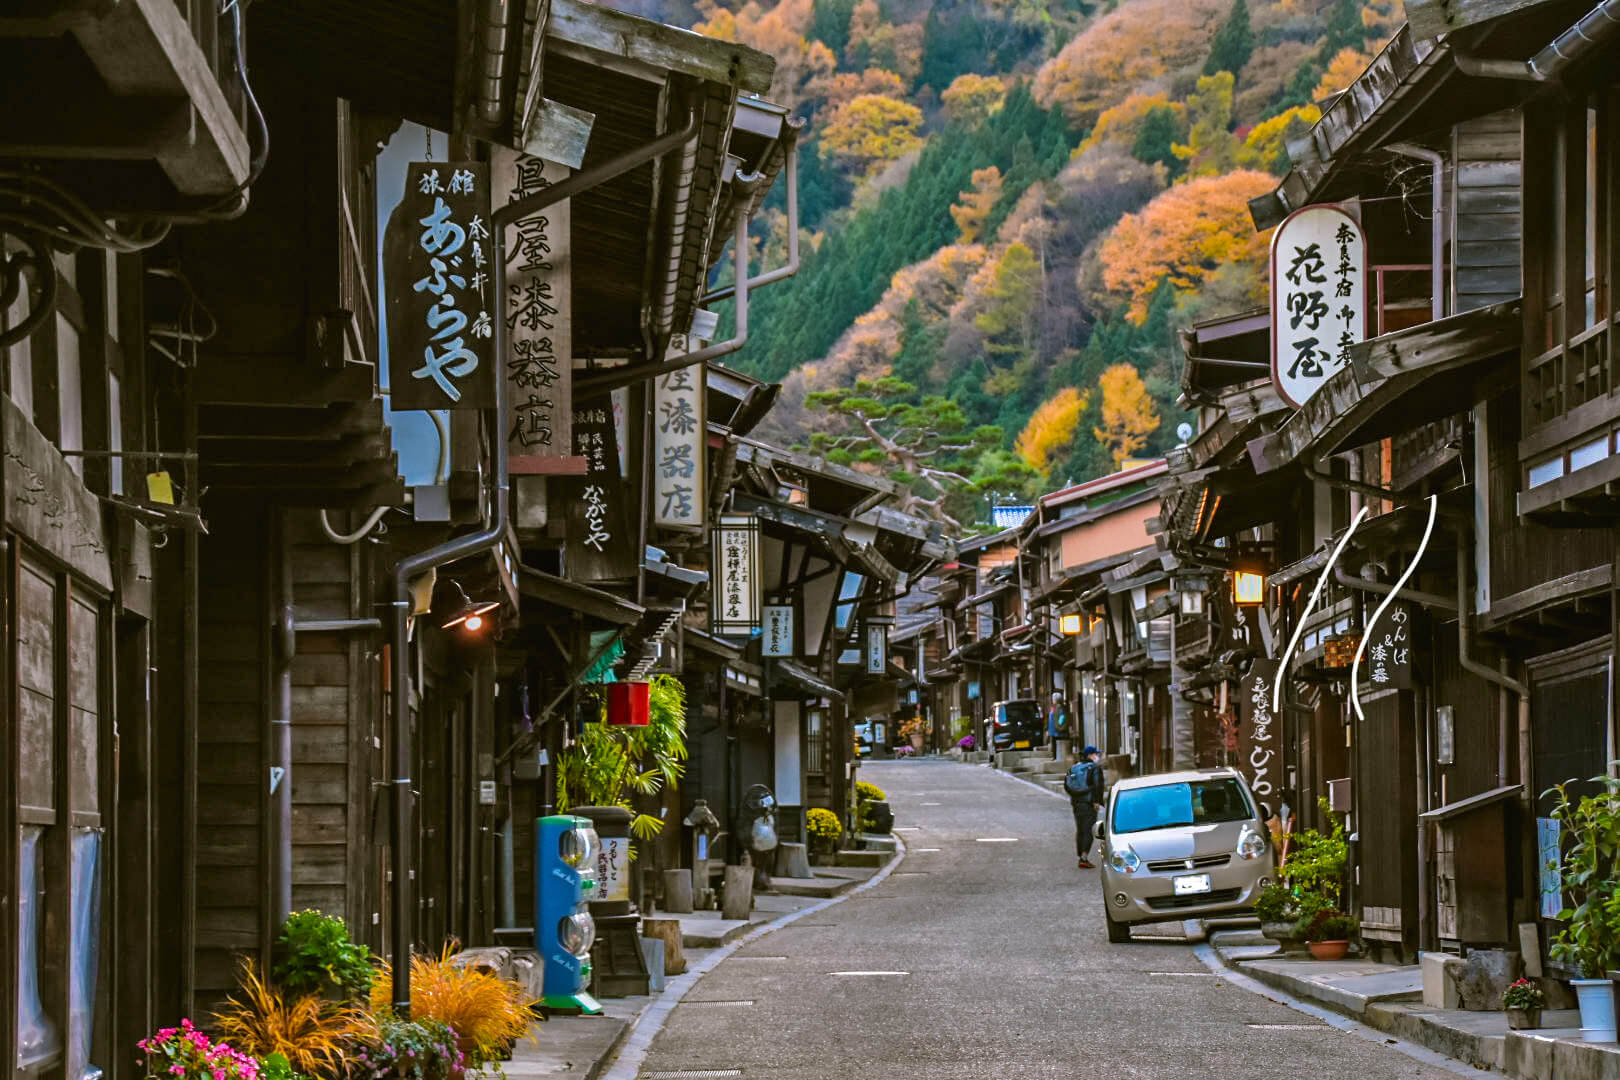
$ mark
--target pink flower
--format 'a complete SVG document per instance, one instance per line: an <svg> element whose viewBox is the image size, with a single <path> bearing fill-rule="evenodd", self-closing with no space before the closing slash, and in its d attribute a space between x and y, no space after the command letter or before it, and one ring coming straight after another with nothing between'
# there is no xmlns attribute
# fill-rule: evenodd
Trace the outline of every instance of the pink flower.
<svg viewBox="0 0 1620 1080"><path fill-rule="evenodd" d="M170 1067L169 1072L174 1075L179 1076L184 1074L185 1070L183 1066L177 1064Z"/></svg>

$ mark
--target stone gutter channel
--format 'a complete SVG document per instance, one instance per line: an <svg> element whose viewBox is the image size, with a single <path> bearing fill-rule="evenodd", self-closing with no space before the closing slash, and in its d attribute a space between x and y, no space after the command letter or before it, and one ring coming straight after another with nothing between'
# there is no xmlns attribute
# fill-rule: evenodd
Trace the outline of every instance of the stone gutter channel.
<svg viewBox="0 0 1620 1080"><path fill-rule="evenodd" d="M676 1006L706 973L742 947L801 918L824 910L885 881L906 854L903 842L897 837L868 837L868 850L844 853L854 865L816 867L812 879L773 877L770 892L755 893L755 909L748 920L724 920L717 911L672 914L654 911L647 917L680 920L687 968L683 974L665 979L662 990L646 996L602 999L603 1017L555 1017L532 1026L532 1039L520 1041L503 1070L509 1080L634 1080L651 1044Z"/></svg>

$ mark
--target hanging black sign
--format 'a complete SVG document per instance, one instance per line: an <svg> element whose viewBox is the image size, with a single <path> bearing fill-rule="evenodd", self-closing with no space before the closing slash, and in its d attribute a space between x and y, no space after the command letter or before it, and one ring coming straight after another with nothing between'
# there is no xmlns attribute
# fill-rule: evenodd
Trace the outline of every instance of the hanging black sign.
<svg viewBox="0 0 1620 1080"><path fill-rule="evenodd" d="M1415 685L1412 624L1413 612L1409 604L1392 603L1368 631L1366 646L1357 675L1363 693L1387 689L1410 689Z"/></svg>
<svg viewBox="0 0 1620 1080"><path fill-rule="evenodd" d="M469 162L415 162L408 165L404 197L389 219L383 245L389 349L390 403L392 409L474 409L494 407L494 329L490 307L494 278L489 230L490 208L488 165Z"/></svg>
<svg viewBox="0 0 1620 1080"><path fill-rule="evenodd" d="M621 473L611 400L604 396L581 401L572 415L573 454L587 459L586 475L557 480L557 487L567 501L566 576L575 581L603 581L630 578L636 573L635 539L630 527L630 486Z"/></svg>
<svg viewBox="0 0 1620 1080"><path fill-rule="evenodd" d="M1236 767L1243 773L1256 797L1264 799L1275 794L1281 786L1280 748L1283 741L1279 716L1272 712L1273 690L1279 666L1276 660L1261 658L1254 660L1248 674L1241 680L1239 694L1239 726L1236 745L1237 758Z"/></svg>

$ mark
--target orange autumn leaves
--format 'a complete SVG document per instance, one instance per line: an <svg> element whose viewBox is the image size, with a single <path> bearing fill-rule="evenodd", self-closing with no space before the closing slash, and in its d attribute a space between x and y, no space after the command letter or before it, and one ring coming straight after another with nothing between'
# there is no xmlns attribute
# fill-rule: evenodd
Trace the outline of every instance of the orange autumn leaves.
<svg viewBox="0 0 1620 1080"><path fill-rule="evenodd" d="M1241 170L1223 175L1199 177L1165 190L1138 213L1124 215L1100 246L1103 286L1129 302L1128 317L1139 326L1144 320L1153 295L1165 282L1180 290L1194 290L1223 267L1236 264L1262 265L1267 255L1270 231L1256 232L1249 212L1248 201L1271 191L1277 182L1274 176L1253 170ZM1260 294L1249 297L1257 306L1265 302L1263 273L1254 276Z"/></svg>
<svg viewBox="0 0 1620 1080"><path fill-rule="evenodd" d="M1082 414L1088 403L1088 396L1081 394L1075 387L1064 387L1037 408L1016 441L1015 450L1021 459L1032 468L1044 473L1048 470L1057 452L1072 443Z"/></svg>

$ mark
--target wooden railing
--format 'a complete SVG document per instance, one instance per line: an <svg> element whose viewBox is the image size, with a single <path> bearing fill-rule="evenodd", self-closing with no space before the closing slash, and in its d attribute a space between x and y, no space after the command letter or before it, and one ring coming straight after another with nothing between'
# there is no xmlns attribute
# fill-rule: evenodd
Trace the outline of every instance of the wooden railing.
<svg viewBox="0 0 1620 1080"><path fill-rule="evenodd" d="M1583 405L1615 390L1613 348L1610 321L1606 320L1526 361L1524 388L1524 429L1526 435L1563 417Z"/></svg>

